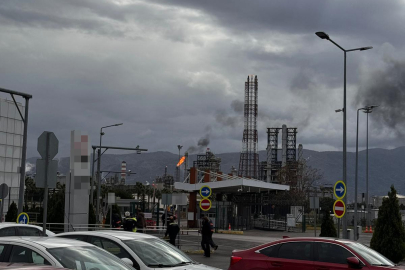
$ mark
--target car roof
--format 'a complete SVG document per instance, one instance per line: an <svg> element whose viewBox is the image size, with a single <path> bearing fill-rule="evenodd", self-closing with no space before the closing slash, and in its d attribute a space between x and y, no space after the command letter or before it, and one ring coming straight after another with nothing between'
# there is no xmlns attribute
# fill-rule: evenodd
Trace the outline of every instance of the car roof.
<svg viewBox="0 0 405 270"><path fill-rule="evenodd" d="M97 231L82 231L70 232L58 234L55 236L60 236L62 237L66 235L85 235L100 236L105 235L114 237L124 241L124 240L145 239L147 238L152 239L158 238L158 237L142 233L137 233L125 231L115 230L99 230Z"/></svg>
<svg viewBox="0 0 405 270"><path fill-rule="evenodd" d="M0 269L9 269L18 270L22 269L37 270L58 270L67 269L58 267L43 265L28 264L18 263L0 263Z"/></svg>
<svg viewBox="0 0 405 270"><path fill-rule="evenodd" d="M288 237L281 239L266 243L252 248L253 249L260 249L269 246L269 245L278 244L290 242L303 241L301 242L308 241L316 241L329 242L331 243L336 242L344 244L353 243L354 241L343 239L324 237Z"/></svg>
<svg viewBox="0 0 405 270"><path fill-rule="evenodd" d="M30 224L23 224L12 222L2 222L4 223L0 223L0 229L8 227L34 227L42 231L42 227L36 225ZM54 234L54 233L48 230L46 230L48 235L50 232L53 236Z"/></svg>
<svg viewBox="0 0 405 270"><path fill-rule="evenodd" d="M93 246L93 245L85 242L71 239L63 238L50 237L30 236L5 236L7 237L2 237L0 238L0 242L19 243L23 243L28 244L33 243L41 246L45 248L71 247L86 246Z"/></svg>

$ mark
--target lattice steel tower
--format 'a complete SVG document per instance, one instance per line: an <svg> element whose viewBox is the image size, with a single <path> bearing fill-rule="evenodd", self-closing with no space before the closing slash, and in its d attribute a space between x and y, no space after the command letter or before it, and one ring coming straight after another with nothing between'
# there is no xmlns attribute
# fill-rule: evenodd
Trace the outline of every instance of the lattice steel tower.
<svg viewBox="0 0 405 270"><path fill-rule="evenodd" d="M243 177L250 177L258 180L259 163L258 146L257 118L258 112L258 81L257 76L249 75L245 84L245 93L244 116L244 126L242 151L240 157L239 169L238 174Z"/></svg>

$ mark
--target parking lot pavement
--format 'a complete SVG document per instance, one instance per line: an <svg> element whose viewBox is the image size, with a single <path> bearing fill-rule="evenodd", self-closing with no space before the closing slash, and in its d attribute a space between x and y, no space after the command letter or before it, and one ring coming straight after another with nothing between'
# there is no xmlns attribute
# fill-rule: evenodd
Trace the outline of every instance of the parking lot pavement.
<svg viewBox="0 0 405 270"><path fill-rule="evenodd" d="M188 254L192 259L203 264L204 264L222 269L228 269L231 255L233 250L238 249L246 249L283 238L283 236L296 237L314 237L314 231L308 231L304 233L284 232L253 230L245 231L243 235L221 234L214 234L213 237L215 243L219 246L218 250L214 251L209 258L204 257L202 253L198 254ZM201 250L200 243L202 237L195 234L181 235L182 250L192 251ZM369 246L372 235L363 233L360 235L359 242Z"/></svg>

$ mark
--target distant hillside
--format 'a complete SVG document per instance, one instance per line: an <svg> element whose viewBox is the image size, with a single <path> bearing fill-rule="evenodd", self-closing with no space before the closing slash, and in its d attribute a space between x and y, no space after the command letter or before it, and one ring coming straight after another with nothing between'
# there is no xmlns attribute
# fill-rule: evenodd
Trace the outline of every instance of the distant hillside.
<svg viewBox="0 0 405 270"><path fill-rule="evenodd" d="M404 182L405 170L404 162L405 158L405 146L390 150L382 149L369 149L369 186L371 195L386 195L392 183L400 194L405 194L405 184ZM178 155L168 152L152 152L150 153L113 155L115 154L103 154L101 161L101 166L102 170L106 170L119 171L123 160L127 162L127 168L138 174L129 177L128 182L133 183L137 181L146 182L154 179L155 177L163 174L166 166L168 167L168 173L174 175L175 173L175 167L178 161ZM331 184L342 179L342 152L332 151L320 152L304 149L303 157L307 159L309 165L320 170L323 175L323 182ZM222 159L221 167L224 173L230 173L232 165L238 169L239 161L239 153L224 153L215 155ZM354 185L355 171L355 153L347 152L347 161L349 197L353 196ZM365 192L366 158L366 152L362 150L359 154L359 193ZM59 159L59 171L64 174L68 174L69 170L69 157ZM260 151L260 160L265 160L266 155L266 151ZM31 164L35 165L37 157L26 160ZM190 155L190 166L195 159L196 161L196 155ZM35 172L35 166L31 169Z"/></svg>

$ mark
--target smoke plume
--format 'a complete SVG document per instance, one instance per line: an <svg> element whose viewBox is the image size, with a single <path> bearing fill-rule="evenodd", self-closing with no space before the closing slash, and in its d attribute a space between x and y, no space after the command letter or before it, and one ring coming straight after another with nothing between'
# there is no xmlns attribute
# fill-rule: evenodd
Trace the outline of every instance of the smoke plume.
<svg viewBox="0 0 405 270"><path fill-rule="evenodd" d="M187 150L188 153L191 154L195 153L199 153L203 152L210 142L210 137L211 127L209 126L207 126L205 130L207 133L197 141L197 146L190 146Z"/></svg>
<svg viewBox="0 0 405 270"><path fill-rule="evenodd" d="M356 96L356 103L358 107L372 105L380 105L370 116L381 125L393 129L399 135L403 136L405 131L402 127L405 122L405 110L403 110L403 104L405 104L405 61L391 59L386 60L386 65L385 69L374 71L369 74L369 76L364 76L367 78L362 84Z"/></svg>
<svg viewBox="0 0 405 270"><path fill-rule="evenodd" d="M231 103L232 112L227 111L225 110L217 111L215 117L216 121L223 126L235 128L238 124L243 122L243 116L244 102L239 100L233 100ZM233 114L236 113L236 115Z"/></svg>

